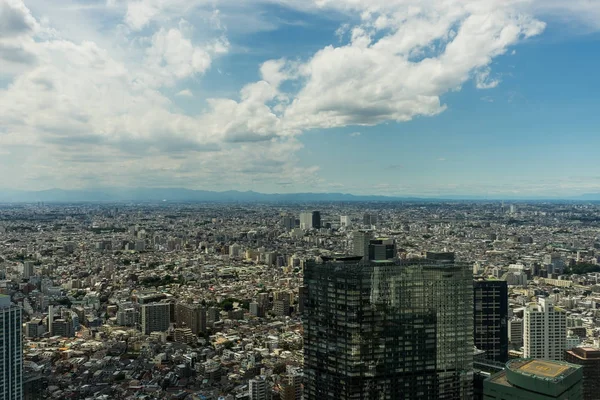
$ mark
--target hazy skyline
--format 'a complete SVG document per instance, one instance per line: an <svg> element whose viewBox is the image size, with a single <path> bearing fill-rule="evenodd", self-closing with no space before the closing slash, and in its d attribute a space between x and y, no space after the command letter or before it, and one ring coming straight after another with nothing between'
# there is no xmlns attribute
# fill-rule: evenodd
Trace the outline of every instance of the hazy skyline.
<svg viewBox="0 0 600 400"><path fill-rule="evenodd" d="M600 169L595 164L600 143L598 105L600 41L600 3L583 0L361 0L267 0L263 1L203 0L52 0L0 0L0 189L94 188L111 186L170 187L211 190L253 190L261 192L333 192L406 196L411 195L562 196L600 192Z"/></svg>

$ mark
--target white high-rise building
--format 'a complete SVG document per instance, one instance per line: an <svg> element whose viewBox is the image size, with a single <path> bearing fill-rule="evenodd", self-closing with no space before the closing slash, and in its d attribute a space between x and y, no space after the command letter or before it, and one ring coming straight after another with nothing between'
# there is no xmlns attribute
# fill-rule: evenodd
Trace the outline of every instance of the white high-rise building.
<svg viewBox="0 0 600 400"><path fill-rule="evenodd" d="M351 221L349 216L341 216L340 219L340 225L343 227L350 227L351 225Z"/></svg>
<svg viewBox="0 0 600 400"><path fill-rule="evenodd" d="M300 214L300 228L304 230L308 230L313 228L313 224L312 213L308 212L304 212Z"/></svg>
<svg viewBox="0 0 600 400"><path fill-rule="evenodd" d="M4 295L0 295L0 400L21 400L23 397L22 367L23 363L22 336L22 313L21 308L12 304L9 296Z"/></svg>
<svg viewBox="0 0 600 400"><path fill-rule="evenodd" d="M567 330L566 323L566 314L562 309L556 308L550 298L539 298L537 303L529 303L525 309L523 325L524 329L523 337L524 349L523 357L559 361L564 359L564 351L566 347Z"/></svg>
<svg viewBox="0 0 600 400"><path fill-rule="evenodd" d="M264 376L259 376L249 381L249 396L250 400L271 400L270 392L269 390L269 386Z"/></svg>

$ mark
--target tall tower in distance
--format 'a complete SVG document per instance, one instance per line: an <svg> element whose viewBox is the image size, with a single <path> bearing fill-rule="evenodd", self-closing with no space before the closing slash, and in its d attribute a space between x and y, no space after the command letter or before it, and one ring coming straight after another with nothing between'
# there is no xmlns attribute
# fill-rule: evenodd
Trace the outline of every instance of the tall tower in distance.
<svg viewBox="0 0 600 400"><path fill-rule="evenodd" d="M473 328L473 285L471 268L469 264L454 262L454 253L428 253L425 259L364 261L360 256L323 259L323 263L310 262L305 266L304 331L305 400L340 400L453 399L466 400L472 398Z"/></svg>
<svg viewBox="0 0 600 400"><path fill-rule="evenodd" d="M480 350L485 351L485 358L497 362L505 364L508 360L508 289L507 282L503 281L490 279L476 278L473 283L474 293L474 326L473 333L475 346Z"/></svg>
<svg viewBox="0 0 600 400"><path fill-rule="evenodd" d="M564 360L564 355L566 347L567 328L566 327L566 314L564 310L554 306L552 300L548 298L539 298L537 303L529 303L526 307L524 313L524 332L523 336L524 348L523 358L530 358L559 361Z"/></svg>
<svg viewBox="0 0 600 400"><path fill-rule="evenodd" d="M9 296L4 295L0 295L0 339L1 363L0 370L0 399L5 400L21 400L23 396L22 368L23 364L22 335L22 312L21 308L12 304Z"/></svg>

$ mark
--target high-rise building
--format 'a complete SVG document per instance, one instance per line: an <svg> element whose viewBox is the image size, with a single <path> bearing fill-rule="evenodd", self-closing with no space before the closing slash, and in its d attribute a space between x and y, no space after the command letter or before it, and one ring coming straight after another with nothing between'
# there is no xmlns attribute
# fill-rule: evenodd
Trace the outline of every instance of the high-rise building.
<svg viewBox="0 0 600 400"><path fill-rule="evenodd" d="M352 254L355 256L359 256L367 261L369 254L369 245L372 238L371 232L365 231L357 231L353 233L352 240Z"/></svg>
<svg viewBox="0 0 600 400"><path fill-rule="evenodd" d="M26 279L30 279L35 273L35 269L33 261L25 261L23 264L23 278Z"/></svg>
<svg viewBox="0 0 600 400"><path fill-rule="evenodd" d="M21 400L23 397L23 358L22 339L22 312L21 308L12 304L9 296L4 295L0 295L0 392L0 399L5 400Z"/></svg>
<svg viewBox="0 0 600 400"><path fill-rule="evenodd" d="M144 304L140 306L141 316L141 327L142 331L146 336L153 332L164 332L168 330L170 325L170 303L151 303L149 304Z"/></svg>
<svg viewBox="0 0 600 400"><path fill-rule="evenodd" d="M179 303L175 305L175 322L179 328L186 327L190 329L196 335L197 335L206 331L206 309L197 304Z"/></svg>
<svg viewBox="0 0 600 400"><path fill-rule="evenodd" d="M565 352L565 361L570 362L568 363L579 365L583 367L583 400L597 400L600 396L600 349L596 348L574 348Z"/></svg>
<svg viewBox="0 0 600 400"><path fill-rule="evenodd" d="M566 327L566 312L555 306L550 298L539 298L537 303L529 303L526 307L524 313L524 337L523 335L524 348L523 357L547 360L563 360L566 347L567 330Z"/></svg>
<svg viewBox="0 0 600 400"><path fill-rule="evenodd" d="M295 228L295 224L296 220L294 216L292 215L284 215L281 222L283 227L286 231L290 231Z"/></svg>
<svg viewBox="0 0 600 400"><path fill-rule="evenodd" d="M507 362L505 370L493 375L484 382L484 400L566 400L583 400L582 380L583 376L582 367L564 362L532 359L517 359Z"/></svg>
<svg viewBox="0 0 600 400"><path fill-rule="evenodd" d="M473 297L471 266L464 263L454 262L453 254L428 253L428 259L406 260L361 261L360 256L331 259L325 258L322 264L308 263L305 269L304 282L306 289L304 313L304 346L305 400L386 399L472 399L473 327Z"/></svg>
<svg viewBox="0 0 600 400"><path fill-rule="evenodd" d="M351 225L351 221L349 216L341 216L340 219L340 226L349 228Z"/></svg>
<svg viewBox="0 0 600 400"><path fill-rule="evenodd" d="M513 316L508 322L509 341L513 348L520 348L523 343L523 319Z"/></svg>
<svg viewBox="0 0 600 400"><path fill-rule="evenodd" d="M271 395L269 386L264 376L259 376L253 379L250 379L249 384L249 400L271 400Z"/></svg>
<svg viewBox="0 0 600 400"><path fill-rule="evenodd" d="M363 216L363 225L369 227L373 226L377 224L377 215L369 214L370 213L365 213Z"/></svg>
<svg viewBox="0 0 600 400"><path fill-rule="evenodd" d="M368 260L386 260L396 258L396 248L395 241L390 238L378 238L376 239L372 239L369 241L368 254Z"/></svg>
<svg viewBox="0 0 600 400"><path fill-rule="evenodd" d="M495 280L491 280L479 278L473 281L474 291L474 323L473 327L474 343L478 349L485 351L485 358L494 361L504 363L508 361L508 287L506 281Z"/></svg>
<svg viewBox="0 0 600 400"><path fill-rule="evenodd" d="M313 211L311 212L304 212L300 214L300 228L305 230L312 229L321 229L321 217L319 211Z"/></svg>

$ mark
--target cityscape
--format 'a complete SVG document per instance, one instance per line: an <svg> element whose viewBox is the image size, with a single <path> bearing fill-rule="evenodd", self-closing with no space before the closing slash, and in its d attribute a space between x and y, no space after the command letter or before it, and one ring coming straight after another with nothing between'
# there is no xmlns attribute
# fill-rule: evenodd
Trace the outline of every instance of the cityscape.
<svg viewBox="0 0 600 400"><path fill-rule="evenodd" d="M519 399L535 399L541 389L549 392L538 398L595 399L600 371L600 249L600 206L596 203L427 202L275 204L175 203L5 204L0 207L0 248L4 399L146 399L499 399L509 395Z"/></svg>
<svg viewBox="0 0 600 400"><path fill-rule="evenodd" d="M600 85L600 0L0 0L0 400L600 400Z"/></svg>

